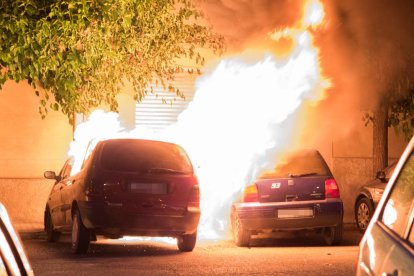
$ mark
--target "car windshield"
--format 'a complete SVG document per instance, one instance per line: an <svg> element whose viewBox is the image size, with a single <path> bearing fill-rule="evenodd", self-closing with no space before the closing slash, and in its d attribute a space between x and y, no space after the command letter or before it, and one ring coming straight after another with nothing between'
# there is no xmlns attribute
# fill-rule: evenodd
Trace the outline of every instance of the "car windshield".
<svg viewBox="0 0 414 276"><path fill-rule="evenodd" d="M187 174L193 171L190 160L182 148L174 144L164 142L145 140L121 139L104 142L102 153L100 160L100 164L103 169L108 170L151 173L182 174Z"/></svg>
<svg viewBox="0 0 414 276"><path fill-rule="evenodd" d="M291 152L282 156L277 164L273 170L265 172L262 176L262 178L277 177L301 177L319 175L332 175L326 163L323 158L318 151L314 150L304 150L302 151Z"/></svg>

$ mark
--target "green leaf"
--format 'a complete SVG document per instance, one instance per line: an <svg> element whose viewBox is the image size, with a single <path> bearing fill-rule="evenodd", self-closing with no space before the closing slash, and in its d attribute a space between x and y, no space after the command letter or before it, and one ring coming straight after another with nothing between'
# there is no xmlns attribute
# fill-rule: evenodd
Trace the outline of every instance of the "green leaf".
<svg viewBox="0 0 414 276"><path fill-rule="evenodd" d="M213 50L224 48L222 38L201 24L202 20L196 18L202 13L189 1L153 0L149 1L135 0L89 1L84 0L62 1L16 1L2 1L1 9L9 11L0 15L5 18L0 27L0 39L5 42L0 45L0 58L3 67L8 68L7 74L0 77L0 87L8 78L15 81L26 80L37 87L35 94L40 98L40 89L46 90L45 99L40 101L40 106L44 107L51 97L57 101L49 109L60 110L70 118L74 108L87 112L103 103L108 103L112 109L118 108L115 99L125 79L134 84L134 99L140 101L149 90L153 93L154 77L158 78L163 85L170 82L176 68L176 60L189 54L194 57L194 61L200 62L205 59L197 53L198 49L205 44ZM48 111L43 109L38 111L43 117ZM173 90L165 85L164 89ZM182 8L177 9L176 2Z"/></svg>

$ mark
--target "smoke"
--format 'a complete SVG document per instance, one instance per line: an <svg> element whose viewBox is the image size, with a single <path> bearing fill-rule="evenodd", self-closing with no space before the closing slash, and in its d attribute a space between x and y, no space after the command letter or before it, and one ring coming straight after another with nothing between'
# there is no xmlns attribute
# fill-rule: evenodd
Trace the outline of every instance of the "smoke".
<svg viewBox="0 0 414 276"><path fill-rule="evenodd" d="M360 125L363 112L372 110L384 95L393 99L403 96L412 85L414 78L414 1L410 0L391 1L387 0L354 0L340 1L322 0L325 11L325 25L314 32L315 44L320 48L320 60L324 75L330 79L333 86L327 93L326 97L316 105L310 106L303 112L304 122L301 131L307 132L317 128L322 137L334 130L337 136L345 135L356 125ZM217 1L199 0L198 3L215 30L224 36L230 53L239 53L254 48L266 48L270 51L274 51L268 38L269 32L291 26L297 23L302 15L302 7L306 1L294 0L226 0ZM314 135L315 140L322 140ZM306 136L306 132L300 135ZM309 143L311 139L305 139Z"/></svg>
<svg viewBox="0 0 414 276"><path fill-rule="evenodd" d="M327 93L327 97L318 103L317 108L313 108L313 114L307 117L302 131L306 133L318 128L319 137L313 138L321 140L333 134L337 137L346 136L354 127L363 125L362 118L363 113L374 109L384 97L394 100L404 95L413 86L414 76L414 19L412 15L414 11L414 1L405 0L401 1L372 0L362 1L356 0L338 1L324 1L326 16L325 27L315 34L316 38L315 43L320 49L320 56L323 73L331 79L333 86Z"/></svg>
<svg viewBox="0 0 414 276"><path fill-rule="evenodd" d="M328 27L321 36L321 43L322 63L327 73L335 79L339 89L346 90L360 98L362 106L370 108L373 99L383 95L397 97L406 91L412 84L414 73L414 54L413 50L414 44L414 19L413 15L414 9L414 2L409 0L396 1L376 0L359 1L354 0L346 1L325 1L328 17Z"/></svg>
<svg viewBox="0 0 414 276"><path fill-rule="evenodd" d="M213 29L225 38L227 47L229 51L242 51L247 48L261 46L260 43L266 43L267 33L272 31L276 28L290 27L298 21L302 14L303 1L299 0L222 0L216 1L202 0L198 0L197 3L201 8L210 24L215 28Z"/></svg>

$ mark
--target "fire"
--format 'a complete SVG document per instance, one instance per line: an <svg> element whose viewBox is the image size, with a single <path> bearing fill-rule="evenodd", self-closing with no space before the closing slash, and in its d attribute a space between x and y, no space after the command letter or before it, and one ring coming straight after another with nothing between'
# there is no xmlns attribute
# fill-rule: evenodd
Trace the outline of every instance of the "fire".
<svg viewBox="0 0 414 276"><path fill-rule="evenodd" d="M232 203L240 194L246 185L253 181L260 172L273 164L278 152L293 145L292 140L294 132L295 114L305 100L320 99L328 83L321 73L318 56L318 49L313 45L312 34L309 30L323 21L323 6L317 1L309 1L305 7L304 18L297 28L274 32L269 36L275 40L281 37L289 37L295 44L289 56L280 60L271 53L264 53L255 61L248 61L240 57L229 58L221 61L215 69L197 80L194 99L180 116L177 123L160 134L151 134L152 138L176 142L186 149L196 167L201 191L201 219L199 227L199 238L212 239L222 238L227 234L230 208ZM78 126L72 147L83 148L83 153L89 140L126 135L141 138L143 131L125 134L114 115L97 111L92 114L88 122ZM100 131L91 130L91 125L99 125L97 117L107 116L104 127L99 128ZM78 160L79 153L71 150L71 154ZM84 136L80 133L88 132L92 133ZM106 133L99 132L104 129L109 129Z"/></svg>
<svg viewBox="0 0 414 276"><path fill-rule="evenodd" d="M303 21L303 24L305 27L310 26L315 26L320 25L323 21L324 15L324 11L323 6L320 2L316 0L311 0L313 1L308 1L305 5Z"/></svg>

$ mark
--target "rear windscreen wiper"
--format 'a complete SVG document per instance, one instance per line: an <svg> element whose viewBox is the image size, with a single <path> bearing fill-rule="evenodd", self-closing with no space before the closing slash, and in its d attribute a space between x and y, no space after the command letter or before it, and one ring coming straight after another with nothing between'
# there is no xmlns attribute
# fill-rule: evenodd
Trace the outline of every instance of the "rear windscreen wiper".
<svg viewBox="0 0 414 276"><path fill-rule="evenodd" d="M147 170L147 173L165 173L169 174L167 173L174 174L185 174L185 172L167 168L151 168Z"/></svg>
<svg viewBox="0 0 414 276"><path fill-rule="evenodd" d="M309 172L311 173L294 174L289 174L289 177L293 178L296 177L303 177L317 175L317 173L313 172Z"/></svg>

